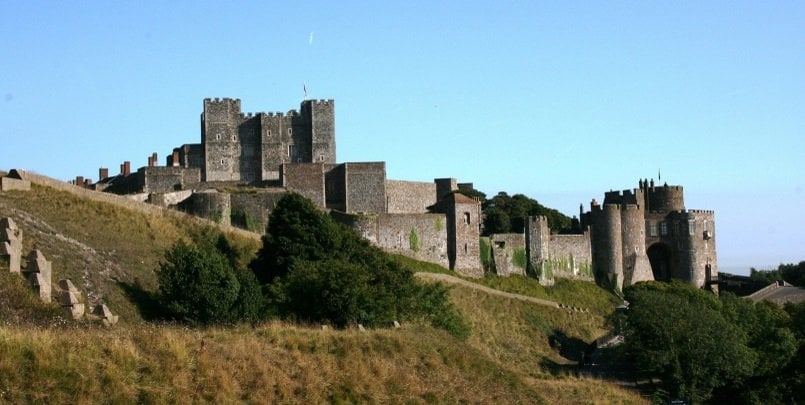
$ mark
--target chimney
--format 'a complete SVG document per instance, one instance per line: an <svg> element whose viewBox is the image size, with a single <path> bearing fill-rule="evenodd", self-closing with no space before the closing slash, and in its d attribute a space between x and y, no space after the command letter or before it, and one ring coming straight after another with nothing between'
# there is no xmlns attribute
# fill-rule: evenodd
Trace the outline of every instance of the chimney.
<svg viewBox="0 0 805 405"><path fill-rule="evenodd" d="M83 176L76 176L75 181L75 183L74 183L76 186L83 187L84 183L84 179Z"/></svg>
<svg viewBox="0 0 805 405"><path fill-rule="evenodd" d="M174 149L171 158L171 165L175 167L176 167L180 166L179 159L179 151L178 149Z"/></svg>
<svg viewBox="0 0 805 405"><path fill-rule="evenodd" d="M108 174L108 168L104 168L103 167L99 168L99 181L101 181L109 177Z"/></svg>
<svg viewBox="0 0 805 405"><path fill-rule="evenodd" d="M130 161L125 161L123 164L123 169L122 173L125 177L126 176L130 175L131 172L131 168Z"/></svg>

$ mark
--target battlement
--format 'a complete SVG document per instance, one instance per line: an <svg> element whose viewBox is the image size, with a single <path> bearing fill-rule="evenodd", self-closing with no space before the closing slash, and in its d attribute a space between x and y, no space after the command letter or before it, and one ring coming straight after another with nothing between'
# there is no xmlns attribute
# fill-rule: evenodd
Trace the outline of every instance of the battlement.
<svg viewBox="0 0 805 405"><path fill-rule="evenodd" d="M695 213L704 214L714 214L714 211L712 210L706 210L694 209L690 209L686 211L682 211L682 213L692 213L697 214Z"/></svg>
<svg viewBox="0 0 805 405"><path fill-rule="evenodd" d="M205 104L234 104L240 107L241 100L238 98L233 99L231 98L224 98L222 99L217 97L213 99L209 98L205 98L204 101Z"/></svg>

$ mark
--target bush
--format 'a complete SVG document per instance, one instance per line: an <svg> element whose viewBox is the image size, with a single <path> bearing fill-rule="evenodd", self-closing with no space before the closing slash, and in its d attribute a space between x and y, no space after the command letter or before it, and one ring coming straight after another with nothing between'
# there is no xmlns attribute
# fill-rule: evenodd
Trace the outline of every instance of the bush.
<svg viewBox="0 0 805 405"><path fill-rule="evenodd" d="M253 275L242 272L237 272L231 267L227 258L216 249L206 246L194 246L180 241L166 252L165 260L161 265L157 277L159 285L159 300L170 317L181 320L188 320L206 324L217 323L229 323L245 320L252 321L257 319L262 303L258 285Z"/></svg>
<svg viewBox="0 0 805 405"><path fill-rule="evenodd" d="M367 326L386 326L397 320L406 320L426 317L435 326L444 328L459 336L468 334L468 329L447 300L447 293L432 286L417 283L411 271L349 229L342 226L320 211L308 200L296 194L289 194L280 200L269 221L269 232L263 237L264 245L251 267L264 286L273 310L282 317L312 322L327 322L339 327L360 323Z"/></svg>

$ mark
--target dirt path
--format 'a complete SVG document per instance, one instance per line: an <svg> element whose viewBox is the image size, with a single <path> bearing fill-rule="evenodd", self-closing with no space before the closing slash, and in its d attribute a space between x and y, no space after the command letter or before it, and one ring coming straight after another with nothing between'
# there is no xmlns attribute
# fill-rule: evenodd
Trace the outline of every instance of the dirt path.
<svg viewBox="0 0 805 405"><path fill-rule="evenodd" d="M518 294L510 293L494 289L458 278L447 274L419 272L414 274L420 278L440 281L452 284L456 284L481 291L491 294L518 300L531 302L537 304L556 308L560 308L559 304L553 301L526 296Z"/></svg>

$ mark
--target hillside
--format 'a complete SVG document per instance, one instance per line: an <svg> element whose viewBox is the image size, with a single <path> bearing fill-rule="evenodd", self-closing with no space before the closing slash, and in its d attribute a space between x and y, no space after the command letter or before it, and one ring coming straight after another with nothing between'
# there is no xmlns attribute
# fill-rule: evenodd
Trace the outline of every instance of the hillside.
<svg viewBox="0 0 805 405"><path fill-rule="evenodd" d="M122 320L115 328L58 320L54 306L37 304L21 284L5 273L0 315L0 401L15 402L258 402L427 402L550 403L643 402L639 396L602 381L572 377L575 362L585 345L604 333L603 312L613 304L608 294L587 284L565 283L559 295L526 280L483 280L485 284L529 295L594 309L587 314L494 295L458 285L452 288L451 299L474 329L468 341L460 341L439 330L418 323L406 324L400 329L336 331L277 322L251 327L201 329L151 323L144 319L144 296L155 288L155 272L164 251L178 239L205 232L203 223L180 215L147 213L85 199L64 191L33 185L30 192L0 192L0 217L11 216L24 232L24 253L38 247L53 263L53 281L68 277L85 293L87 302L105 301ZM256 240L232 234L228 236L245 249L257 249Z"/></svg>

